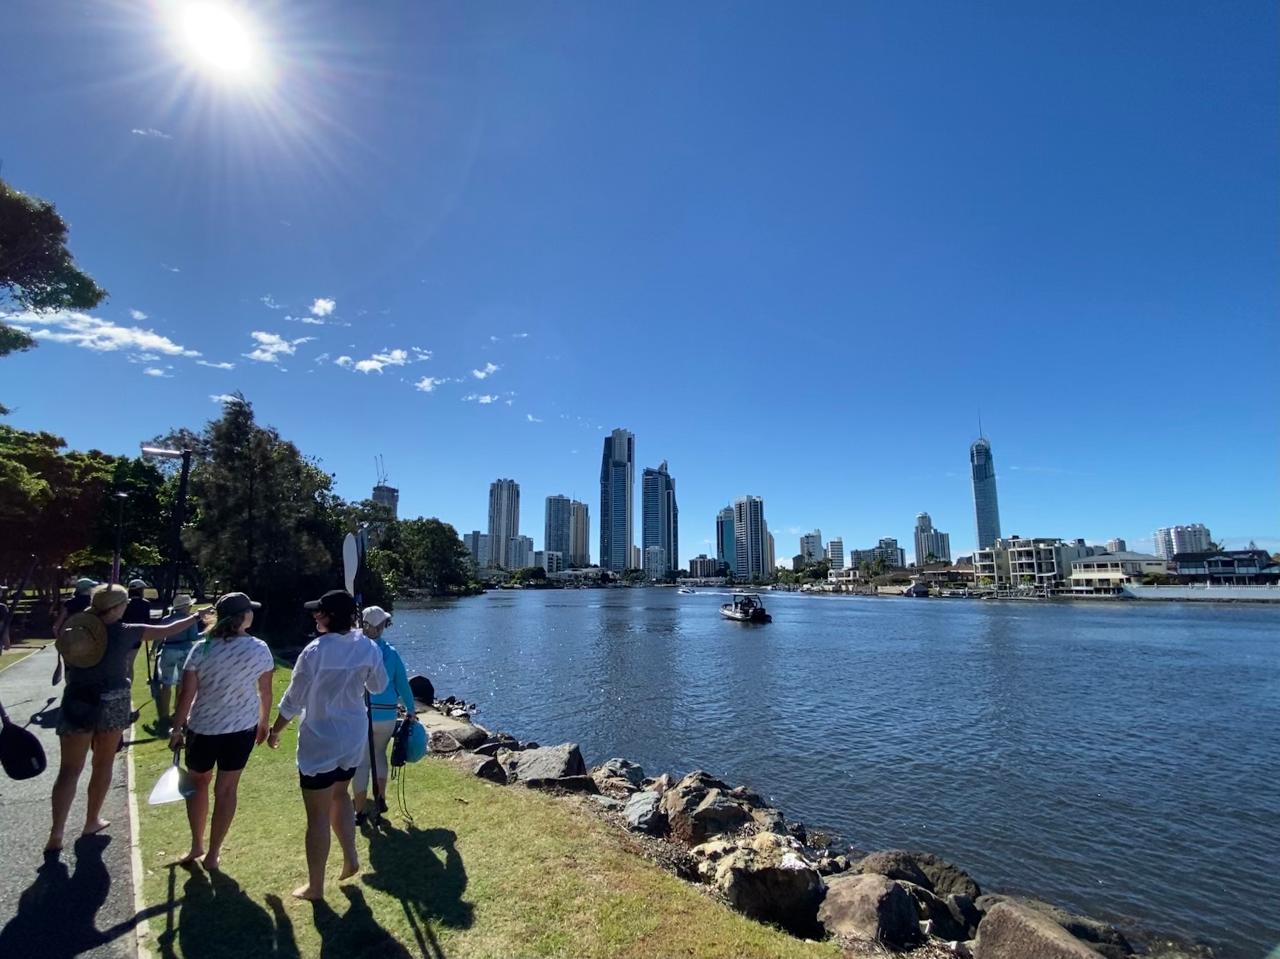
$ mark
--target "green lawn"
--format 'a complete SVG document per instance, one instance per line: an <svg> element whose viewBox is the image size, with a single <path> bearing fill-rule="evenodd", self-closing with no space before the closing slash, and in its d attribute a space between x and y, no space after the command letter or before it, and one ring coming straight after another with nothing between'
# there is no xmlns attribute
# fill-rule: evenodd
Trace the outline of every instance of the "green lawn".
<svg viewBox="0 0 1280 959"><path fill-rule="evenodd" d="M132 746L136 765L144 891L156 954L201 959L352 957L489 957L548 956L837 957L840 951L832 944L804 943L740 916L627 849L625 838L566 803L522 789L495 786L464 774L445 761L429 760L407 767L407 803L415 822L407 825L395 814L390 832L359 840L364 869L358 881L337 885L338 848L331 853L327 904L301 903L288 894L306 878L303 849L304 817L293 758L295 723L282 739L280 750L256 749L242 780L237 816L222 857L221 874L175 865L190 842L183 804L147 807L146 795L171 758L161 739ZM281 668L276 678L277 701L290 674ZM145 707L142 725L154 723L154 706ZM146 663L139 657L140 679Z"/></svg>

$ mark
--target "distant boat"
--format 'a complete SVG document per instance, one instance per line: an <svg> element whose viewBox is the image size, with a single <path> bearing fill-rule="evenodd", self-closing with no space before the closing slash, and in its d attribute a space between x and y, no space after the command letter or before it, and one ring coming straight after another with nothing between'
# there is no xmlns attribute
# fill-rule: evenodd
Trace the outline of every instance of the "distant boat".
<svg viewBox="0 0 1280 959"><path fill-rule="evenodd" d="M690 587L683 586L678 588L678 593L683 594L692 595L696 595L696 590Z"/></svg>
<svg viewBox="0 0 1280 959"><path fill-rule="evenodd" d="M721 615L728 619L741 622L760 623L771 623L771 617L757 596L750 594L734 594L732 602L721 605L720 610Z"/></svg>

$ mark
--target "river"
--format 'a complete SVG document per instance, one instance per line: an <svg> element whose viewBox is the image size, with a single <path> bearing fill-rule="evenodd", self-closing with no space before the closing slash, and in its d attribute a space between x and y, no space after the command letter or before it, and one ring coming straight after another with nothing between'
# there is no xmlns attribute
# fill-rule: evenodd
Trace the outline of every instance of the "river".
<svg viewBox="0 0 1280 959"><path fill-rule="evenodd" d="M969 870L986 889L1034 894L1133 931L1157 930L1207 942L1225 959L1255 959L1280 942L1280 909L1274 908L1274 871L1280 862L1280 609L1243 605L993 602L764 594L774 623L748 627L716 615L725 594L654 589L504 591L400 612L388 637L438 689L480 704L479 723L546 744L576 740L590 766L614 755L633 759L651 775L700 769L759 790L790 818L830 830L861 849L903 847L935 851Z"/></svg>

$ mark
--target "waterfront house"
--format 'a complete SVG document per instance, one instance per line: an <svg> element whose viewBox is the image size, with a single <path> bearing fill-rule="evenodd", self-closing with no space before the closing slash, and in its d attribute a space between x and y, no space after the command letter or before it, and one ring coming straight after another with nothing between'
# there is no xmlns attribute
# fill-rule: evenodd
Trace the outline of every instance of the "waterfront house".
<svg viewBox="0 0 1280 959"><path fill-rule="evenodd" d="M1169 571L1169 564L1163 558L1154 555L1127 551L1121 551L1074 559L1071 564L1070 587L1072 593L1080 595L1112 595L1120 593L1122 585L1142 584L1144 577L1155 575L1166 575Z"/></svg>
<svg viewBox="0 0 1280 959"><path fill-rule="evenodd" d="M1202 582L1218 585L1257 585L1277 583L1280 579L1280 566L1272 562L1269 553L1260 549L1211 551L1174 554L1172 564L1179 581L1186 583Z"/></svg>

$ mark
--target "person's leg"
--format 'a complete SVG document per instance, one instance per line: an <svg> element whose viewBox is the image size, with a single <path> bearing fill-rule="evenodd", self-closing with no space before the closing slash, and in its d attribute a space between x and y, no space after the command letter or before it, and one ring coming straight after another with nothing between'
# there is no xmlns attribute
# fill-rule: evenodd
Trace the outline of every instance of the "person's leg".
<svg viewBox="0 0 1280 959"><path fill-rule="evenodd" d="M371 769L367 752L362 758L356 769L352 782L354 808L355 812L362 821L368 802L368 790Z"/></svg>
<svg viewBox="0 0 1280 959"><path fill-rule="evenodd" d="M161 726L168 726L170 722L170 704L173 687L166 684L162 681L158 694L156 702L157 708L157 723Z"/></svg>
<svg viewBox="0 0 1280 959"><path fill-rule="evenodd" d="M52 823L45 851L56 851L62 849L65 826L76 789L93 737L91 732L60 734L60 765L51 793Z"/></svg>
<svg viewBox="0 0 1280 959"><path fill-rule="evenodd" d="M302 788L303 799L307 818L305 847L308 870L308 884L294 890L292 896L306 900L321 900L324 895L324 877L330 845L330 808L332 804L332 787L316 789Z"/></svg>
<svg viewBox="0 0 1280 959"><path fill-rule="evenodd" d="M218 869L221 848L236 812L238 784L243 770L227 770L219 769L214 790L215 800L208 853L204 857L203 864L208 869Z"/></svg>
<svg viewBox="0 0 1280 959"><path fill-rule="evenodd" d="M112 781L114 759L122 738L123 729L93 733L91 774L88 786L85 825L82 835L91 835L101 831L109 826L109 821L101 819L101 810Z"/></svg>
<svg viewBox="0 0 1280 959"><path fill-rule="evenodd" d="M374 754L376 758L376 766L375 773L377 784L378 812L383 813L387 812L386 795L386 788L388 776L388 752L395 728L395 720L374 723Z"/></svg>
<svg viewBox="0 0 1280 959"><path fill-rule="evenodd" d="M339 842L344 858L344 864L339 879L344 880L350 878L358 873L360 868L355 836L354 809L349 789L349 782L345 781L333 785L330 812L332 829Z"/></svg>
<svg viewBox="0 0 1280 959"><path fill-rule="evenodd" d="M190 771L188 758L188 771L191 784L194 788L193 794L186 799L186 806L191 835L191 847L187 854L180 862L187 863L195 862L205 855L204 837L209 806L209 786L213 776L212 769L200 772Z"/></svg>

